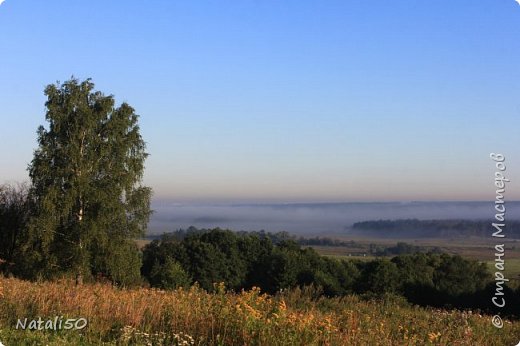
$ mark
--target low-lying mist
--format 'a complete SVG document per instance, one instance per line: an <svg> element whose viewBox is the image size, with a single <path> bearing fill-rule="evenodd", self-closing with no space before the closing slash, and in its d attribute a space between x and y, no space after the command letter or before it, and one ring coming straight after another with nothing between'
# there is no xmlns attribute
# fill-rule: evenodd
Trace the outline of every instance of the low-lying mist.
<svg viewBox="0 0 520 346"><path fill-rule="evenodd" d="M269 204L228 204L208 205L182 204L165 201L153 201L152 206L154 212L149 225L149 234L158 234L192 226L199 228L213 228L217 227L243 231L263 230L271 232L284 231L301 234L334 233L347 233L354 222L384 219L418 219L422 220L435 219L493 219L495 214L494 201L486 202L395 202L373 203L333 203ZM520 202L506 202L506 220L520 220Z"/></svg>

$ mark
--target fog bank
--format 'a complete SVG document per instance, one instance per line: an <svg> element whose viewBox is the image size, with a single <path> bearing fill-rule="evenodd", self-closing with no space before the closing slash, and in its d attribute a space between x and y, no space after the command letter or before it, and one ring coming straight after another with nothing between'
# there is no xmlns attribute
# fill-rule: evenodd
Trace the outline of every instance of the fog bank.
<svg viewBox="0 0 520 346"><path fill-rule="evenodd" d="M250 231L255 230L262 230L274 232L281 231L304 234L315 233L346 232L353 222L383 219L399 219L414 218L423 220L432 219L490 219L494 217L495 210L493 201L487 202L405 202L365 203L325 203L277 204L232 204L204 205L182 204L165 201L153 201L152 206L155 212L149 225L149 234L156 234L194 226L198 228L212 228L216 227ZM520 202L506 202L507 211L506 220L520 219Z"/></svg>

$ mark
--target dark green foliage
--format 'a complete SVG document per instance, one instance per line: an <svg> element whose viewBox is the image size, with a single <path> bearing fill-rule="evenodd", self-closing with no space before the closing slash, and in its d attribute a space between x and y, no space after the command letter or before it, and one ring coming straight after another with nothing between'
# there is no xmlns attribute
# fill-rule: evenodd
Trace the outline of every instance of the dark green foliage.
<svg viewBox="0 0 520 346"><path fill-rule="evenodd" d="M338 239L327 237L317 236L309 238L301 236L297 238L297 242L301 245L314 246L327 246L344 247L359 248L363 248L363 245L355 242L354 240L344 241Z"/></svg>
<svg viewBox="0 0 520 346"><path fill-rule="evenodd" d="M412 300L417 299L425 295L425 291L427 287L433 287L433 275L436 269L435 264L437 262L431 254L418 253L411 255L403 255L394 257L391 261L396 264L399 271L399 276L398 278L400 285L399 289L400 293Z"/></svg>
<svg viewBox="0 0 520 346"><path fill-rule="evenodd" d="M358 222L353 224L352 229L361 233L359 234L370 235L380 237L440 237L444 238L449 237L472 236L487 237L490 235L490 226L493 220L466 220L464 219L440 220L399 219L401 220L382 220ZM516 237L520 236L520 221L516 220L509 220L507 225L508 235L512 237Z"/></svg>
<svg viewBox="0 0 520 346"><path fill-rule="evenodd" d="M28 241L24 249L31 264L32 276L38 275L51 276L58 273L75 272L87 276L100 270L115 281L122 283L128 283L137 279L138 270L136 249L129 246L128 239L143 235L151 212L149 208L151 189L141 185L146 156L145 144L140 135L137 116L132 107L125 103L116 108L113 97L94 90L94 84L89 80L81 81L72 79L62 84L50 85L45 88L48 129L41 126L38 130L38 148L29 167L29 172L32 184L30 193L35 202L35 210L28 227Z"/></svg>
<svg viewBox="0 0 520 346"><path fill-rule="evenodd" d="M184 263L193 278L204 288L208 290L212 290L213 283L220 282L226 282L226 279L230 279L233 281L228 283L231 288L238 279L232 277L232 271L236 271L231 266L232 264L231 259L228 259L225 254L221 252L217 246L198 240L192 240L185 244L186 252L190 262Z"/></svg>
<svg viewBox="0 0 520 346"><path fill-rule="evenodd" d="M179 263L170 257L167 257L164 263L156 262L152 267L149 276L149 280L151 285L162 289L175 289L181 287L187 287L191 285L192 280L186 272Z"/></svg>
<svg viewBox="0 0 520 346"><path fill-rule="evenodd" d="M265 280L260 287L267 291L272 293L281 290L297 286L299 279L305 278L302 272L306 269L301 261L301 255L296 251L291 251L290 248L284 248L276 247L269 257L265 259L263 271L265 269Z"/></svg>
<svg viewBox="0 0 520 346"><path fill-rule="evenodd" d="M156 240L144 247L142 273L154 287L171 288L186 280L188 276L207 290L213 290L215 282L225 282L226 286L234 290L256 286L269 293L295 287L314 286L327 296L339 296L355 292L378 298L390 295L403 296L410 302L422 305L443 306L491 308L482 298L487 284L492 280L484 264L445 254L419 253L396 256L390 260L380 259L366 262L351 260L347 261L321 256L312 248L303 248L292 238L278 239L275 245L266 232L234 232L220 229L202 230L192 228L181 237L165 236L162 241ZM181 266L185 273L177 266L172 266L172 262ZM174 282L170 286L165 282Z"/></svg>
<svg viewBox="0 0 520 346"><path fill-rule="evenodd" d="M434 288L451 296L456 296L468 293L473 293L478 290L483 289L489 277L485 263L479 263L475 261L469 261L457 255L451 256L444 254L439 257L440 261L436 266L433 278Z"/></svg>
<svg viewBox="0 0 520 346"><path fill-rule="evenodd" d="M143 249L143 262L142 273L153 285L157 285L152 277L153 270L165 264L168 258L172 258L181 264L194 281L198 282L205 289L212 290L214 282L225 282L228 287L235 290L256 286L265 291L273 293L288 288L313 284L320 285L326 295L341 295L352 291L355 278L358 274L357 267L349 262L322 257L311 248L303 249L294 241L288 238L280 239L277 245L272 244L271 237L261 232L245 232L235 233L231 231L218 229L208 230L198 230L193 228L182 237L165 236L162 241L155 240Z"/></svg>
<svg viewBox="0 0 520 346"><path fill-rule="evenodd" d="M397 242L396 246L384 247L379 247L373 248L371 243L370 253L371 253L377 256L391 256L408 254L412 254L422 252L427 252L427 248L422 246L417 246L403 242ZM440 249L434 248L433 252L440 252Z"/></svg>
<svg viewBox="0 0 520 346"><path fill-rule="evenodd" d="M399 272L397 266L392 262L386 259L380 259L372 261L366 263L362 266L361 275L357 285L359 292L368 292L380 295L387 293L394 293L398 289L399 283Z"/></svg>
<svg viewBox="0 0 520 346"><path fill-rule="evenodd" d="M31 204L28 194L29 189L27 185L23 184L18 186L8 185L0 186L0 271L5 273L16 271L16 264L20 259L20 247L23 242L24 232L30 213Z"/></svg>
<svg viewBox="0 0 520 346"><path fill-rule="evenodd" d="M357 267L351 261L340 260L332 258L322 257L322 268L316 282L316 284L323 287L324 293L330 296L344 295L353 292L355 282L359 280L360 273Z"/></svg>
<svg viewBox="0 0 520 346"><path fill-rule="evenodd" d="M485 264L465 259L459 256L452 256L445 254L415 254L393 257L392 262L396 264L400 274L400 291L409 301L423 305L441 306L448 304L455 306L462 306L467 305L466 300L484 290L486 285L491 279Z"/></svg>
<svg viewBox="0 0 520 346"><path fill-rule="evenodd" d="M108 273L115 284L123 286L128 285L136 285L141 283L140 267L142 262L141 254L138 250L137 246L133 240L124 240L120 243L110 243L105 256L101 256L97 253L92 254L95 259L99 258L99 262L106 265L106 267L95 268L94 273Z"/></svg>

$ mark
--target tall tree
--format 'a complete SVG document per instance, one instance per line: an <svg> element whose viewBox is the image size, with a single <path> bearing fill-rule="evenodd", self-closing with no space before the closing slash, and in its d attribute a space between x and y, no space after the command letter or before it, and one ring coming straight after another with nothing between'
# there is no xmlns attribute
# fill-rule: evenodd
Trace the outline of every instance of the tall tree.
<svg viewBox="0 0 520 346"><path fill-rule="evenodd" d="M26 249L34 272L48 276L58 272L71 272L84 275L100 272L122 283L132 280L128 276L139 275L138 251L131 239L144 234L151 213L150 206L151 189L141 184L146 156L145 143L140 134L137 115L132 107L125 102L116 108L113 96L94 91L94 85L90 79L82 81L73 78L61 84L49 85L45 88L48 129L40 126L37 132L39 146L29 167L30 177L32 181L31 194L36 203L36 211L28 227L29 239ZM129 270L128 263L135 263L136 268Z"/></svg>

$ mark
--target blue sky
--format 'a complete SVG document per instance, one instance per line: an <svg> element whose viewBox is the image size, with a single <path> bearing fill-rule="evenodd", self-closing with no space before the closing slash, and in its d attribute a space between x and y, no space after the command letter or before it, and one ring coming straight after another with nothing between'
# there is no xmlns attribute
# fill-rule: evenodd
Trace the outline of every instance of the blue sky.
<svg viewBox="0 0 520 346"><path fill-rule="evenodd" d="M28 180L26 168L36 146L36 128L44 122L44 88L47 84L68 79L72 75L82 79L91 76L98 89L132 105L141 116L141 129L150 154L144 181L155 189L155 198L186 202L257 202L435 200L494 200L493 163L488 156L491 151L506 154L507 173L512 179L505 196L520 200L520 141L520 7L514 0L444 1L86 1L36 1L6 0L0 7L0 121L0 183Z"/></svg>

